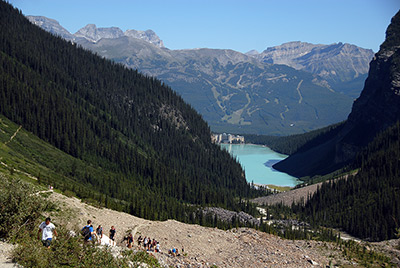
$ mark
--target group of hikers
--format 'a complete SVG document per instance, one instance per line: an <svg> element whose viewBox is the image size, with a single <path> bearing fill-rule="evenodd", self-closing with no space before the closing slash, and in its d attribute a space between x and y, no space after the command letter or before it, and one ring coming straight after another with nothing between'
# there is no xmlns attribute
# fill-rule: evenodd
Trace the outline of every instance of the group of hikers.
<svg viewBox="0 0 400 268"><path fill-rule="evenodd" d="M86 225L81 229L81 233L84 238L85 243L96 243L100 244L103 240L103 228L100 224L95 231L91 220L88 220ZM57 231L55 230L56 226L52 223L49 217L39 225L38 236L39 241L40 239L40 234L42 234L41 238L42 242L45 247L50 248L51 243L53 238L53 235L57 236ZM141 250L143 244L143 249L147 251L160 252L160 243L153 238L139 236L137 240L138 246ZM109 239L108 244L112 246L116 246L115 238L116 234L116 230L114 226L111 226L109 233ZM128 248L132 248L134 241L133 233L129 233L121 242L125 242ZM173 248L168 251L168 253L173 256L179 256L178 250L177 248ZM182 247L182 254L184 250Z"/></svg>
<svg viewBox="0 0 400 268"><path fill-rule="evenodd" d="M146 237L146 235L143 239L142 236L139 236L137 241L138 243L139 248L141 249L141 245L143 244L144 249L148 251L160 252L160 245L158 241L156 241L153 237L153 240L152 241L150 237Z"/></svg>
<svg viewBox="0 0 400 268"><path fill-rule="evenodd" d="M93 226L91 220L88 220L86 226L85 226L81 229L81 233L84 237L84 241L88 243L92 242L96 242L100 245L103 238L103 228L100 224L95 231ZM109 233L109 239L108 244L114 246L116 245L115 238L116 230L114 226L111 226Z"/></svg>

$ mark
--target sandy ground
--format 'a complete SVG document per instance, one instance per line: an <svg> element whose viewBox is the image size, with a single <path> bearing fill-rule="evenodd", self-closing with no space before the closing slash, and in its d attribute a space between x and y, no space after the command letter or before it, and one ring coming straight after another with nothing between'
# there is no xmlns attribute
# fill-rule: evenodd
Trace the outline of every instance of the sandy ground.
<svg viewBox="0 0 400 268"><path fill-rule="evenodd" d="M8 243L2 242L0 242L0 268L4 268L19 267L17 264L12 263L12 261L10 257L9 257L12 250L13 250L14 246Z"/></svg>

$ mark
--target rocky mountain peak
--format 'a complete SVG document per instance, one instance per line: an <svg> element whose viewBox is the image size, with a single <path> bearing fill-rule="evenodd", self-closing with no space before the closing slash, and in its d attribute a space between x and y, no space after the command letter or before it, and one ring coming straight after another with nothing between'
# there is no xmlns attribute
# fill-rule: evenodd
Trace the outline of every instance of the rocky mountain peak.
<svg viewBox="0 0 400 268"><path fill-rule="evenodd" d="M76 37L82 37L88 39L89 41L96 42L101 39L104 38L108 38L112 39L117 38L124 36L123 32L120 28L116 27L101 28L97 28L95 24L89 24L82 28L73 35Z"/></svg>
<svg viewBox="0 0 400 268"><path fill-rule="evenodd" d="M157 36L155 32L151 30L141 31L130 29L132 30L129 30L125 31L124 35L126 36L144 40L157 46L162 48L163 47L164 47L163 41Z"/></svg>
<svg viewBox="0 0 400 268"><path fill-rule="evenodd" d="M378 131L390 126L400 119L400 29L400 10L393 18L387 30L386 38L379 51L375 56L370 65L370 71L363 90L360 97L355 102L351 113L349 117L348 121L358 125L360 121Z"/></svg>
<svg viewBox="0 0 400 268"><path fill-rule="evenodd" d="M255 56L259 54L259 52L258 51L253 49L254 50L251 50L245 53L246 55L251 56Z"/></svg>
<svg viewBox="0 0 400 268"><path fill-rule="evenodd" d="M164 48L163 42L156 33L152 30L140 31L131 29L124 32L118 27L111 27L99 28L94 24L88 24L84 27L79 30L74 34L72 34L67 30L60 25L58 21L46 17L40 16L26 16L32 23L55 35L61 36L63 38L69 40L85 39L91 42L95 43L104 38L111 39L115 39L126 36L138 39L151 43L160 48Z"/></svg>
<svg viewBox="0 0 400 268"><path fill-rule="evenodd" d="M59 24L59 22L53 19L50 19L46 17L42 16L27 16L27 19L32 23L55 35L57 35L65 39L72 39L73 35Z"/></svg>

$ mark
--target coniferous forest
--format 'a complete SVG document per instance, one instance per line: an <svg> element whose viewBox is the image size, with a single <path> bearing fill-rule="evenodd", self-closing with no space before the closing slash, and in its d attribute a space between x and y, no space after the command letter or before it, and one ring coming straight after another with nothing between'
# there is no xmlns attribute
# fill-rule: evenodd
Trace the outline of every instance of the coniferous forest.
<svg viewBox="0 0 400 268"><path fill-rule="evenodd" d="M358 154L353 164L348 167L349 170L358 169L358 173L345 179L333 180L325 183L305 205L294 206L294 210L300 213L313 224L340 228L357 237L372 241L378 241L396 238L396 229L400 227L400 122L396 124L378 135L363 151Z"/></svg>
<svg viewBox="0 0 400 268"><path fill-rule="evenodd" d="M217 205L231 209L243 209L239 200L260 194L246 182L241 166L226 152L211 143L209 127L197 112L160 81L102 58L59 37L54 36L33 25L16 9L2 1L0 5L0 113L40 138L77 159L68 170L60 170L65 178L55 179L41 178L42 184L51 184L63 191L71 191L82 198L88 198L114 209L123 210L139 216L151 219L162 219L173 218L188 221L188 215L185 211L191 209L192 205ZM42 163L52 169L51 163Z"/></svg>

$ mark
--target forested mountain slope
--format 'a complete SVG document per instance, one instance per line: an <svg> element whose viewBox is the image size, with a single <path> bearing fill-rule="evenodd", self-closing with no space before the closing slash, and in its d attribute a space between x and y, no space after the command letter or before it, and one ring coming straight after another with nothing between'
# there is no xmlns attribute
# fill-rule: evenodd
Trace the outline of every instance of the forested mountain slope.
<svg viewBox="0 0 400 268"><path fill-rule="evenodd" d="M60 38L56 37L33 25L17 10L2 0L0 6L0 113L6 117L74 158L84 166L72 163L67 180L45 181L63 190L67 189L119 209L127 210L137 215L155 219L165 219L169 217L184 219L183 203L200 204L217 204L234 209L236 196L246 197L254 194L244 177L241 167L232 157L210 141L210 129L198 113L159 80L147 77L123 66L97 56ZM31 154L35 160L40 160L40 155ZM85 190L80 184L86 185Z"/></svg>
<svg viewBox="0 0 400 268"><path fill-rule="evenodd" d="M346 122L335 135L328 136L329 138L320 140L311 147L303 151L299 151L283 161L275 165L274 168L291 174L298 177L310 175L318 175L326 174L345 165L350 163L358 152L365 146L372 141L376 134L397 122L400 118L400 37L400 15L398 12L393 18L391 23L387 29L385 42L381 46L380 51L376 54L370 65L370 70L363 90L360 97L356 100L353 106L352 111Z"/></svg>
<svg viewBox="0 0 400 268"><path fill-rule="evenodd" d="M396 238L396 229L400 220L400 125L398 121L394 126L381 133L370 143L366 149L359 153L355 161L351 166L352 169L359 169L357 174L346 179L337 180L326 183L319 189L307 203L305 207L298 206L296 210L304 213L313 224L323 225L331 227L340 228L353 235L360 238L373 241L392 239Z"/></svg>

